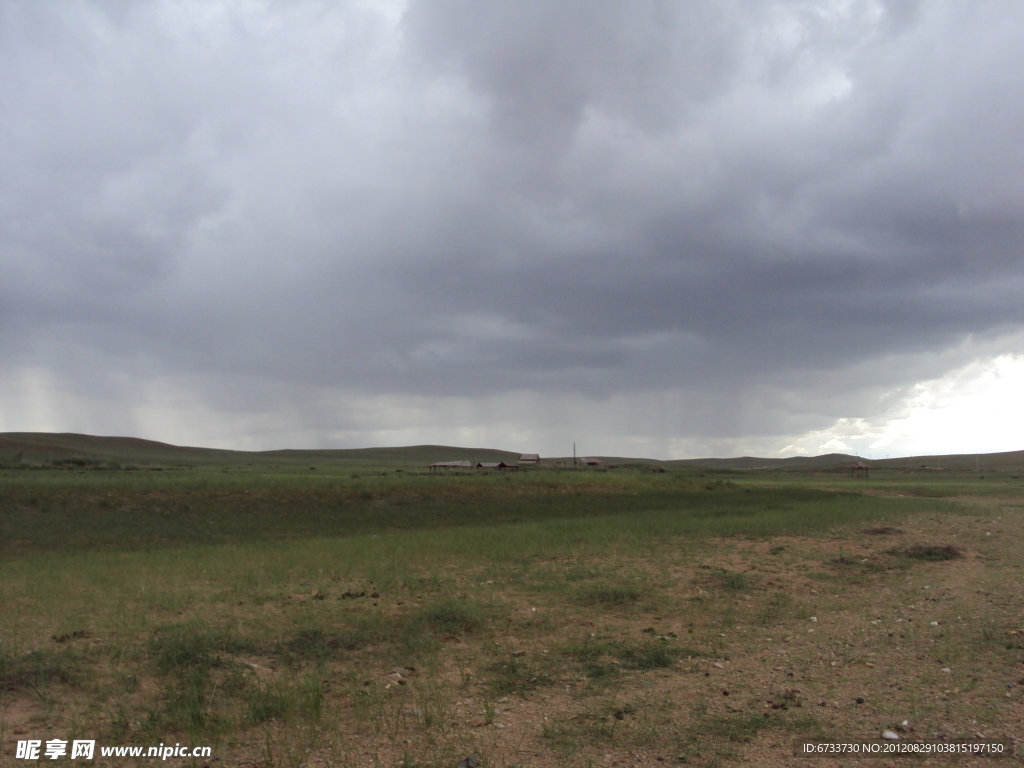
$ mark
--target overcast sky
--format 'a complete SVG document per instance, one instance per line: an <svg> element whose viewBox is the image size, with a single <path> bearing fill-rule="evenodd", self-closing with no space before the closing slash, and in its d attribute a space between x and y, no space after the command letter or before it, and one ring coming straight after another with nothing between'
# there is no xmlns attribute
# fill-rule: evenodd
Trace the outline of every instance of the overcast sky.
<svg viewBox="0 0 1024 768"><path fill-rule="evenodd" d="M381 0L105 0L0 0L0 429L126 434L184 444L253 449L448 443L567 455L575 439L582 453L670 458L748 454L773 456L841 450L871 455L1024 449L1024 4L1017 0Z"/></svg>

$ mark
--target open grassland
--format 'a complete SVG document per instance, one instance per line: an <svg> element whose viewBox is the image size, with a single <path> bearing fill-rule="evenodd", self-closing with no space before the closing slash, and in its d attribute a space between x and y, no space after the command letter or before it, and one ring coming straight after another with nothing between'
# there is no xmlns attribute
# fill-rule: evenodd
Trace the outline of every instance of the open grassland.
<svg viewBox="0 0 1024 768"><path fill-rule="evenodd" d="M769 533L783 526L822 525L834 520L877 514L889 507L912 508L916 502L881 502L863 495L861 486L849 483L849 490L823 489L776 482L736 484L733 476L706 475L693 471L668 473L627 466L613 471L526 471L509 475L501 472L443 476L405 471L286 473L182 471L150 472L0 472L0 550L6 553L164 548L170 546L269 541L472 526L564 520L610 518L604 529L613 537L638 521L644 534Z"/></svg>
<svg viewBox="0 0 1024 768"><path fill-rule="evenodd" d="M888 469L870 470L868 477L852 476L848 470L793 472L781 471L708 474L708 477L742 478L744 486L752 488L790 487L900 497L941 498L984 496L1001 497L1024 497L1024 472L1016 471L924 470Z"/></svg>
<svg viewBox="0 0 1024 768"><path fill-rule="evenodd" d="M922 742L1024 738L1024 547L1020 480L874 473L868 481L828 473L743 474L628 466L601 472L550 471L434 477L403 467L267 465L160 470L6 470L0 477L0 765L12 764L17 740L90 738L107 745L211 744L215 759L168 759L165 765L313 768L317 766L449 767L474 754L479 767L788 764L799 738L878 742L883 728ZM98 758L92 765L155 765L154 759ZM895 760L857 760L856 764L895 765ZM821 758L816 766L850 764Z"/></svg>

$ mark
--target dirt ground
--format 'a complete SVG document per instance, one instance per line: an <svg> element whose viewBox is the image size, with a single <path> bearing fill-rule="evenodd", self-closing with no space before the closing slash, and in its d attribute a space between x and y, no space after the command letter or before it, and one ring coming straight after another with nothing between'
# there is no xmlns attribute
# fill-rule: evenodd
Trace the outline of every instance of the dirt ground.
<svg viewBox="0 0 1024 768"><path fill-rule="evenodd" d="M368 651L324 669L325 713L320 725L270 724L236 735L216 748L213 759L179 763L185 765L315 768L319 766L451 766L474 755L478 768L677 765L698 766L862 765L989 765L989 757L799 757L796 744L806 741L885 745L945 745L998 742L1017 753L996 765L1024 763L1024 507L1017 499L967 498L972 515L926 515L827 536L712 540L675 554L664 549L619 563L619 572L646 586L639 597L584 604L498 584L494 596L510 615L497 633L448 637L428 668L395 668ZM1 763L12 766L15 740L61 732L73 708L71 693L65 707L48 706L29 694L10 697L4 706ZM633 664L630 648L657 648L659 643L675 654L668 663ZM257 657L241 660L259 674L275 676L274 659ZM157 693L154 682L142 680L133 695L138 703ZM92 765L147 765L155 761L96 760Z"/></svg>
<svg viewBox="0 0 1024 768"><path fill-rule="evenodd" d="M878 744L885 729L900 735L900 742L949 743L998 740L1024 754L1024 551L1024 516L1014 500L974 499L978 515L921 517L900 523L899 529L820 538L781 537L766 541L713 540L690 562L669 568L654 564L669 587L668 604L693 607L662 612L584 611L564 619L555 633L531 632L497 639L498 644L524 658L550 655L561 642L588 629L594 636L641 636L646 629L683 639L700 637L695 647L714 652L705 658L683 658L668 668L630 674L605 689L581 678L496 699L494 718L485 717L480 694L458 699L448 726L463 737L463 750L496 766L639 765L657 764L778 766L804 760L794 756L794 743L805 738ZM355 729L353 765L402 764L393 739ZM962 555L949 561L919 561L890 554L916 545L954 546ZM747 589L721 590L716 573L746 574ZM416 756L426 754L413 729L398 745ZM850 764L850 760L818 757L813 761L823 767ZM868 758L867 764L893 765L910 758ZM958 765L988 764L988 759L960 757ZM415 718L423 709L412 703L402 711ZM416 694L403 689L402 697L414 703ZM448 681L457 684L457 672L447 669Z"/></svg>

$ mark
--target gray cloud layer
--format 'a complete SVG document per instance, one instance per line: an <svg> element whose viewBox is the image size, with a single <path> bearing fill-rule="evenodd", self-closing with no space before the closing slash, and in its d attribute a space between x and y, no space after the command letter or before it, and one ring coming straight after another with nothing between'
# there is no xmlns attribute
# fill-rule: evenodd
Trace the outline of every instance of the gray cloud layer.
<svg viewBox="0 0 1024 768"><path fill-rule="evenodd" d="M1016 2L737 0L731 2L410 0L407 5L348 2L0 2L0 365L49 371L65 389L94 391L96 398L124 398L124 387L156 378L203 381L192 395L209 406L272 411L285 393L324 388L369 396L473 398L511 392L610 398L668 392L689 415L672 427L710 438L819 427L829 420L880 409L879 393L966 361L982 345L1019 330L1024 322L1024 7ZM297 419L305 426L346 421L315 407ZM759 398L770 389L785 403L761 409ZM236 379L268 384L238 392Z"/></svg>

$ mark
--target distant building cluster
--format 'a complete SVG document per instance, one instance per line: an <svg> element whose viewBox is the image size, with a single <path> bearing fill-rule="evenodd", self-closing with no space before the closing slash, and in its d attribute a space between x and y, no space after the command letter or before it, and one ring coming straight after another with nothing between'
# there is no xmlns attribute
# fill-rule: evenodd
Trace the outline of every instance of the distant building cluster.
<svg viewBox="0 0 1024 768"><path fill-rule="evenodd" d="M520 454L519 464L503 462L474 462L466 460L436 462L429 465L429 469L434 472L477 469L507 471L518 471L521 466L538 466L542 463L539 454ZM594 457L574 458L574 465L595 466L602 464L602 460ZM564 466L560 461L557 466Z"/></svg>
<svg viewBox="0 0 1024 768"><path fill-rule="evenodd" d="M469 469L473 468L472 462L468 461L449 461L445 462L437 462L430 465L429 466L431 470L446 470Z"/></svg>
<svg viewBox="0 0 1024 768"><path fill-rule="evenodd" d="M450 470L489 469L504 471L519 471L519 465L517 464L502 462L480 462L474 463L470 461L462 460L464 461L455 461L437 462L429 465L429 469L433 472Z"/></svg>

